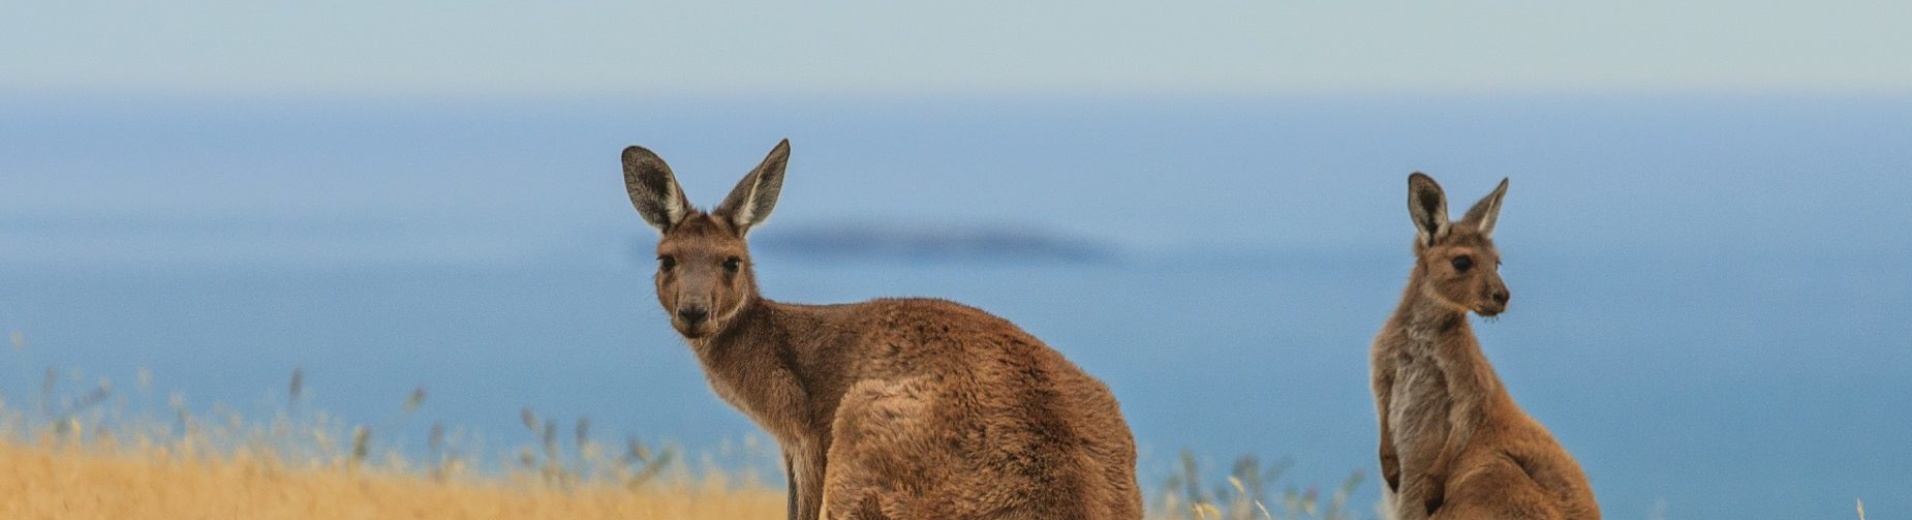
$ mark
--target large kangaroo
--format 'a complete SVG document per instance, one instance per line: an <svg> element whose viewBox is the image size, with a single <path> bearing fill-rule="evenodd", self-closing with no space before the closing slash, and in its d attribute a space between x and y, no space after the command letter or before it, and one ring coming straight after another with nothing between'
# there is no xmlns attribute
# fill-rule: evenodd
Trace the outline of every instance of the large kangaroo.
<svg viewBox="0 0 1912 520"><path fill-rule="evenodd" d="M1513 401L1482 352L1465 315L1471 311L1490 318L1504 311L1511 295L1498 273L1500 257L1491 239L1507 184L1505 179L1457 222L1449 223L1444 193L1434 179L1417 172L1409 177L1409 210L1418 231L1414 249L1417 259L1401 302L1372 345L1372 379L1380 425L1379 454L1388 506L1395 520L1446 519L1597 520L1600 512L1581 468L1540 423L1523 412Z"/></svg>
<svg viewBox="0 0 1912 520"><path fill-rule="evenodd" d="M791 519L1140 519L1143 505L1135 479L1136 449L1116 401L1107 387L1010 322L971 307L936 299L882 299L855 304L809 305L778 303L759 296L745 235L766 220L777 201L790 151L785 139L709 214L691 206L665 162L649 150L632 145L621 154L629 197L644 220L662 232L654 287L673 327L686 339L716 393L755 421L780 443L790 484Z"/></svg>

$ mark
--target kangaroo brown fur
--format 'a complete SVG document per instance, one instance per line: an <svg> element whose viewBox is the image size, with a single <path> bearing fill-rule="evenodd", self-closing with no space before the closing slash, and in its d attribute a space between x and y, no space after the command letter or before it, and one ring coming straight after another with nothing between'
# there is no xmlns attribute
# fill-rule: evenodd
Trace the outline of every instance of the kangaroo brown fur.
<svg viewBox="0 0 1912 520"><path fill-rule="evenodd" d="M1409 209L1418 230L1414 251L1417 260L1400 303L1372 345L1372 380L1380 426L1380 461L1388 510L1396 520L1442 519L1597 520L1601 514L1581 467L1538 421L1521 411L1496 375L1469 326L1467 312L1493 317L1504 311L1511 295L1498 273L1501 258L1491 239L1507 184L1505 180L1456 222L1448 223L1444 192L1432 178L1417 172L1409 177Z"/></svg>
<svg viewBox="0 0 1912 520"><path fill-rule="evenodd" d="M804 305L773 302L758 294L745 235L770 215L781 186L790 147L786 139L709 214L691 207L667 165L651 151L633 145L622 156L628 192L641 217L661 231L655 280L658 299L704 369L713 391L771 434L782 448L791 487L790 518L999 519L1140 519L1143 505L1135 479L1136 448L1117 402L1106 386L1012 323L974 308L937 299L881 299L855 304Z"/></svg>

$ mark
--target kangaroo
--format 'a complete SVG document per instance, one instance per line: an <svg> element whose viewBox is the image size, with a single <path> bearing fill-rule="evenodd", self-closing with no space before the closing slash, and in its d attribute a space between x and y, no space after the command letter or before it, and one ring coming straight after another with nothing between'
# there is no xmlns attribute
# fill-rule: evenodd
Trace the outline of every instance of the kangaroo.
<svg viewBox="0 0 1912 520"><path fill-rule="evenodd" d="M621 153L628 193L641 218L661 232L654 281L659 302L700 363L713 390L778 440L789 482L790 519L1140 519L1142 502L1135 478L1136 448L1110 389L1035 338L1004 319L964 305L938 299L880 299L854 304L808 305L775 302L760 296L745 235L765 222L777 202L790 152L785 139L708 214L691 206L664 160L645 148L632 146Z"/></svg>
<svg viewBox="0 0 1912 520"><path fill-rule="evenodd" d="M1409 211L1417 230L1415 260L1402 300L1372 345L1372 380L1380 426L1379 452L1386 504L1395 520L1447 519L1598 520L1600 511L1582 469L1539 422L1521 411L1498 378L1472 332L1466 316L1469 311L1491 319L1505 310L1511 294L1498 273L1501 258L1491 239L1507 186L1505 179L1457 222L1449 223L1444 192L1430 176L1416 172L1409 177Z"/></svg>

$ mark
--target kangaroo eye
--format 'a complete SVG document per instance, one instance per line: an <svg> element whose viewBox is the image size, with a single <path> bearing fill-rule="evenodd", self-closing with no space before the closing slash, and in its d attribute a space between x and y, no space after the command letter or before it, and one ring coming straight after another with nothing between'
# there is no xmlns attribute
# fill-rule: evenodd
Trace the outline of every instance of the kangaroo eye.
<svg viewBox="0 0 1912 520"><path fill-rule="evenodd" d="M660 255L657 259L659 263L659 269L665 271L672 270L676 264L675 258L669 255Z"/></svg>
<svg viewBox="0 0 1912 520"><path fill-rule="evenodd" d="M735 273L740 270L742 263L742 259L738 257L728 257L723 263L723 266L725 270L731 273Z"/></svg>
<svg viewBox="0 0 1912 520"><path fill-rule="evenodd" d="M1470 256L1459 256L1452 259L1451 262L1455 269L1460 272L1465 272L1475 265Z"/></svg>

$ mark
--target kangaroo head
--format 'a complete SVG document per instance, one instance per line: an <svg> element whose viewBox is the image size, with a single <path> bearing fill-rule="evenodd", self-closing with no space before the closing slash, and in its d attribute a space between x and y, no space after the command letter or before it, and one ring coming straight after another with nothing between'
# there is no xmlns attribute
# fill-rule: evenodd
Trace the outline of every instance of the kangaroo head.
<svg viewBox="0 0 1912 520"><path fill-rule="evenodd" d="M1416 171L1409 178L1409 210L1417 229L1416 251L1418 280L1425 295L1461 311L1472 311L1482 316L1491 317L1505 311L1511 293L1499 275L1500 256L1491 239L1508 183L1504 178L1495 190L1476 203L1459 221L1449 222L1443 189L1432 178Z"/></svg>
<svg viewBox="0 0 1912 520"><path fill-rule="evenodd" d="M622 159L629 197L644 220L663 234L656 248L658 267L654 279L658 298L676 330L689 339L699 339L723 330L741 309L759 298L745 235L768 218L777 201L789 152L788 140L783 141L752 171L744 177L724 201L708 213L696 209L688 201L665 162L653 152L634 145L623 150Z"/></svg>

